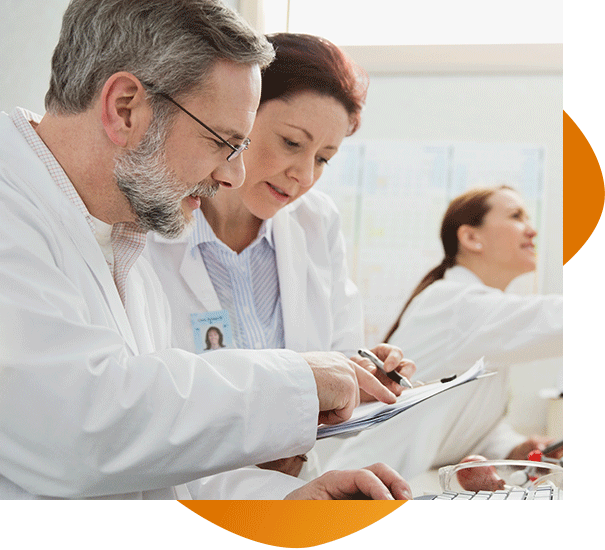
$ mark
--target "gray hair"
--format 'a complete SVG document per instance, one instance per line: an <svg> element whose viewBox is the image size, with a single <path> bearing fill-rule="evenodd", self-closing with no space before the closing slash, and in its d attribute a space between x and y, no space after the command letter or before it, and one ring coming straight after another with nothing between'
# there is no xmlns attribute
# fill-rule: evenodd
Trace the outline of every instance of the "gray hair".
<svg viewBox="0 0 605 550"><path fill-rule="evenodd" d="M72 0L64 14L60 38L53 55L50 86L45 99L46 111L57 114L76 114L86 111L111 75L121 71L130 72L143 82L152 83L155 90L177 97L184 95L200 85L219 59L247 65L258 64L262 70L272 61L274 54L272 47L263 35L256 32L238 15L218 0Z"/></svg>

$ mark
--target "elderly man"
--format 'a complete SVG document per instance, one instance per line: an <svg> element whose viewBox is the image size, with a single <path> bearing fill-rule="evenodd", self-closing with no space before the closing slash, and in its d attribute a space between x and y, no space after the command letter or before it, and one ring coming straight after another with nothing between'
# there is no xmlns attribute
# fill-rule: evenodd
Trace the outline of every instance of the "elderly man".
<svg viewBox="0 0 605 550"><path fill-rule="evenodd" d="M20 108L0 120L0 498L191 498L184 484L203 477L197 498L346 498L360 493L375 498L409 498L409 486L384 464L363 470L330 473L307 484L277 472L241 467L306 452L314 443L317 421L336 422L348 417L359 401L359 387L387 403L395 397L370 374L336 353L297 354L286 350L225 350L203 357L170 348L169 310L155 274L140 255L149 229L171 238L184 231L201 196L212 195L220 185L237 188L245 175L240 153L245 150L259 100L261 68L273 59L269 44L216 0L72 0L65 14L60 40L54 53L50 88L46 98L47 113L41 118Z"/></svg>

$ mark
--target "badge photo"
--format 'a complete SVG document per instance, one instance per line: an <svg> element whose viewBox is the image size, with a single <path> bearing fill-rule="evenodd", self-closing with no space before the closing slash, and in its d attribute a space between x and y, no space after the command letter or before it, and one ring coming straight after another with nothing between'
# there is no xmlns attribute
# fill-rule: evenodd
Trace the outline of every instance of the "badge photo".
<svg viewBox="0 0 605 550"><path fill-rule="evenodd" d="M227 310L221 310L212 312L196 313L191 314L191 319L196 353L202 353L221 349L234 348L231 324Z"/></svg>

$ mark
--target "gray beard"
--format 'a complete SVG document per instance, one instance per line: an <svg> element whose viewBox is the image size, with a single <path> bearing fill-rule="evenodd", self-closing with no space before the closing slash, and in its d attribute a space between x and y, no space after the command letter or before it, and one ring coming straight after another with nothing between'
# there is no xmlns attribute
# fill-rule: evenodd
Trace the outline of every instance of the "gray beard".
<svg viewBox="0 0 605 550"><path fill-rule="evenodd" d="M154 119L142 140L135 149L125 151L116 158L114 173L118 187L128 201L131 209L135 216L137 226L144 231L154 231L167 238L175 238L182 234L193 221L193 218L188 219L182 208L182 201L186 196L213 197L219 188L219 183L209 177L193 186L190 192L180 192L185 186L166 165L164 145L167 134L166 124L159 123Z"/></svg>

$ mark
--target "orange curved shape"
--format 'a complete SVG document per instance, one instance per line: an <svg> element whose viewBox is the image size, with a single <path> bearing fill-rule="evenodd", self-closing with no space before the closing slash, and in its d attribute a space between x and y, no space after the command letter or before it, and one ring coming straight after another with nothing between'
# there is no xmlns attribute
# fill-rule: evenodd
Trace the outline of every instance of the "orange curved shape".
<svg viewBox="0 0 605 550"><path fill-rule="evenodd" d="M563 171L563 202L564 206L563 219L564 228L563 237L563 259L565 264L576 254L588 239L594 230L601 216L605 200L605 192L603 176L597 159L592 148L581 131L567 113L563 112L563 154L564 158Z"/></svg>
<svg viewBox="0 0 605 550"><path fill-rule="evenodd" d="M179 501L192 511L218 526L238 535L254 541L278 547L297 548L316 546L342 538L366 527L386 516L402 505L406 501Z"/></svg>

